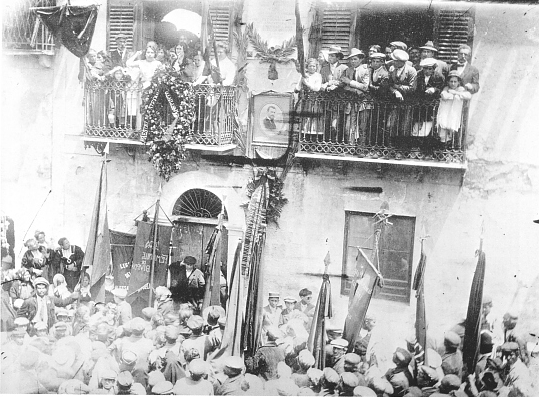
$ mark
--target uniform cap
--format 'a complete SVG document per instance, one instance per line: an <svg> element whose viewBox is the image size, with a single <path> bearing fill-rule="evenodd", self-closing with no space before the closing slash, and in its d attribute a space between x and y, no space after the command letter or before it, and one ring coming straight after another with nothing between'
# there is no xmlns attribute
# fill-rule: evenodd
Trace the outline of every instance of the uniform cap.
<svg viewBox="0 0 539 397"><path fill-rule="evenodd" d="M138 359L138 355L134 352L129 350L123 350L122 353L121 359L126 365L130 365L134 364L137 360Z"/></svg>
<svg viewBox="0 0 539 397"><path fill-rule="evenodd" d="M153 386L151 390L153 394L160 395L172 393L173 389L173 385L171 382L167 381L162 381Z"/></svg>
<svg viewBox="0 0 539 397"><path fill-rule="evenodd" d="M241 370L244 366L244 362L243 361L240 357L234 356L228 356L224 361L224 366L228 367L228 368Z"/></svg>
<svg viewBox="0 0 539 397"><path fill-rule="evenodd" d="M452 347L459 347L461 342L461 340L460 336L456 333L452 331L447 331L444 336L444 344L445 344Z"/></svg>
<svg viewBox="0 0 539 397"><path fill-rule="evenodd" d="M358 387L360 382L359 381L358 377L354 374L349 372L343 372L340 376L343 384L349 388L353 388Z"/></svg>
<svg viewBox="0 0 539 397"><path fill-rule="evenodd" d="M429 67L437 65L436 59L432 58L426 58L422 60L421 59L420 66L423 67Z"/></svg>
<svg viewBox="0 0 539 397"><path fill-rule="evenodd" d="M165 328L165 337L168 339L173 340L177 340L179 336L179 330L177 326L171 325L167 325Z"/></svg>
<svg viewBox="0 0 539 397"><path fill-rule="evenodd" d="M353 365L356 365L360 363L361 362L361 358L358 354L354 353L348 353L344 355L344 359L345 363Z"/></svg>
<svg viewBox="0 0 539 397"><path fill-rule="evenodd" d="M166 380L163 373L162 372L158 370L154 370L148 374L148 385L153 387L154 386L161 382L166 381Z"/></svg>
<svg viewBox="0 0 539 397"><path fill-rule="evenodd" d="M194 359L189 363L188 368L190 373L196 375L202 375L206 374L207 370L207 367L205 361L199 358L198 359Z"/></svg>
<svg viewBox="0 0 539 397"><path fill-rule="evenodd" d="M127 296L127 289L122 289L116 288L112 290L112 294L117 297L123 299L125 299Z"/></svg>
<svg viewBox="0 0 539 397"><path fill-rule="evenodd" d="M280 298L280 294L277 292L269 292L268 297L269 298Z"/></svg>
<svg viewBox="0 0 539 397"><path fill-rule="evenodd" d="M330 345L339 347L343 348L347 348L349 344L350 343L346 340L342 338L338 338L330 342Z"/></svg>
<svg viewBox="0 0 539 397"><path fill-rule="evenodd" d="M123 388L128 388L133 384L134 380L132 374L128 371L123 371L118 375L117 380L118 385Z"/></svg>
<svg viewBox="0 0 539 397"><path fill-rule="evenodd" d="M353 396L362 397L375 397L377 396L375 392L371 389L369 387L363 386L358 386L354 388L353 392Z"/></svg>
<svg viewBox="0 0 539 397"><path fill-rule="evenodd" d="M37 285L46 285L48 287L50 284L48 280L43 277L38 277L33 281L33 285L37 287Z"/></svg>
<svg viewBox="0 0 539 397"><path fill-rule="evenodd" d="M408 53L406 53L406 51L400 49L396 49L392 52L391 56L393 60L402 61L408 61L409 57Z"/></svg>
<svg viewBox="0 0 539 397"><path fill-rule="evenodd" d="M397 48L398 49L406 51L408 48L408 47L404 42L398 41L394 41L390 43L390 46L393 46Z"/></svg>
<svg viewBox="0 0 539 397"><path fill-rule="evenodd" d="M26 326L29 324L29 320L25 317L17 317L14 321L14 325L18 327L21 327Z"/></svg>
<svg viewBox="0 0 539 397"><path fill-rule="evenodd" d="M146 328L146 323L143 319L139 317L134 317L130 322L130 327L132 332L139 334L143 332Z"/></svg>
<svg viewBox="0 0 539 397"><path fill-rule="evenodd" d="M147 318L148 320L152 318L157 312L157 309L156 309L152 307L147 307L142 310L142 312L143 316Z"/></svg>
<svg viewBox="0 0 539 397"><path fill-rule="evenodd" d="M326 367L323 371L323 375L325 380L329 383L338 384L340 377L336 371L332 368Z"/></svg>
<svg viewBox="0 0 539 397"><path fill-rule="evenodd" d="M293 303L297 302L297 299L295 297L291 296L288 296L284 298L284 302L295 302Z"/></svg>
<svg viewBox="0 0 539 397"><path fill-rule="evenodd" d="M204 322L202 317L197 315L192 315L187 322L187 327L193 331L199 329L203 327Z"/></svg>

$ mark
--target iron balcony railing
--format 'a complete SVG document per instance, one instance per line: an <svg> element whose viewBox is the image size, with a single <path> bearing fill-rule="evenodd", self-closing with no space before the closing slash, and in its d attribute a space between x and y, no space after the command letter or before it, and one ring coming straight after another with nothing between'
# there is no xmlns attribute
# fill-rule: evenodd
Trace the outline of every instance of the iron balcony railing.
<svg viewBox="0 0 539 397"><path fill-rule="evenodd" d="M440 104L439 100L427 101L416 98L406 99L402 102L386 100L375 100L342 90L338 90L331 92L301 91L296 107L297 121L299 125L299 153L318 154L340 156L351 156L374 159L401 160L405 159L465 163L465 150L467 103L464 104L461 114L453 115L453 130L440 127L447 126L447 114L438 114Z"/></svg>
<svg viewBox="0 0 539 397"><path fill-rule="evenodd" d="M3 35L2 40L3 49L8 52L21 52L50 54L54 54L54 39L52 34L44 25L39 17L29 8L34 7L56 6L56 0L22 0L24 1L8 2L4 8L2 32Z"/></svg>
<svg viewBox="0 0 539 397"><path fill-rule="evenodd" d="M111 80L93 80L85 84L85 135L92 137L139 140L143 134L143 126L142 101L144 90L139 82L134 83ZM224 87L220 86L200 85L194 87L195 95L195 116L192 123L189 138L190 143L212 146L219 146L232 144L239 128L235 120L236 108L236 94L235 87L231 86ZM163 128L171 124L174 119L171 109L167 105L163 119Z"/></svg>

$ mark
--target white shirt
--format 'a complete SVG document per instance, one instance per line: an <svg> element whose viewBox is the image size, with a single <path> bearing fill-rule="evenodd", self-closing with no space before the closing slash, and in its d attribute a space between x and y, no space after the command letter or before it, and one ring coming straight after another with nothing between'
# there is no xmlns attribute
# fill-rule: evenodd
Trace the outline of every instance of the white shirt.
<svg viewBox="0 0 539 397"><path fill-rule="evenodd" d="M223 60L219 60L219 69L221 74L222 82L222 86L229 86L233 84L236 72L236 67L230 59L226 58ZM215 60L212 60L211 62L213 66L216 66Z"/></svg>
<svg viewBox="0 0 539 397"><path fill-rule="evenodd" d="M37 311L35 316L32 322L36 323L41 321L46 323L48 326L48 320L47 307L45 299L45 297L36 296L37 306Z"/></svg>

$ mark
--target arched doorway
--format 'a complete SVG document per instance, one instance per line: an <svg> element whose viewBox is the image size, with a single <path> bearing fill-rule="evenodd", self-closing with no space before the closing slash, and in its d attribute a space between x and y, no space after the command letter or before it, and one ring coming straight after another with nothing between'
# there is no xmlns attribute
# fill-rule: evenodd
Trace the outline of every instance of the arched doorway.
<svg viewBox="0 0 539 397"><path fill-rule="evenodd" d="M218 217L222 210L224 214L223 221L228 221L228 215L221 199L215 194L207 190L199 188L186 190L176 201L172 211L172 218L174 225L172 236L172 263L170 269L170 286L174 285L179 276L179 263L187 256L193 256L197 261L195 266L206 273L207 267L212 249L216 249L219 256L222 274L226 278L227 270L228 246L228 230L222 226L219 247L214 246L215 236L217 232Z"/></svg>

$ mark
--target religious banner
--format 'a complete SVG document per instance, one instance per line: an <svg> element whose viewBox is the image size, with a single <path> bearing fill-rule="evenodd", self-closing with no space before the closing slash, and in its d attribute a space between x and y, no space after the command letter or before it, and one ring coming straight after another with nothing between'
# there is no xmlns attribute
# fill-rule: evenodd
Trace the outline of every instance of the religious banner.
<svg viewBox="0 0 539 397"><path fill-rule="evenodd" d="M127 289L129 286L129 280L130 276L135 244L136 235L110 230L111 246L111 251L113 267L114 284L116 288L123 288Z"/></svg>

